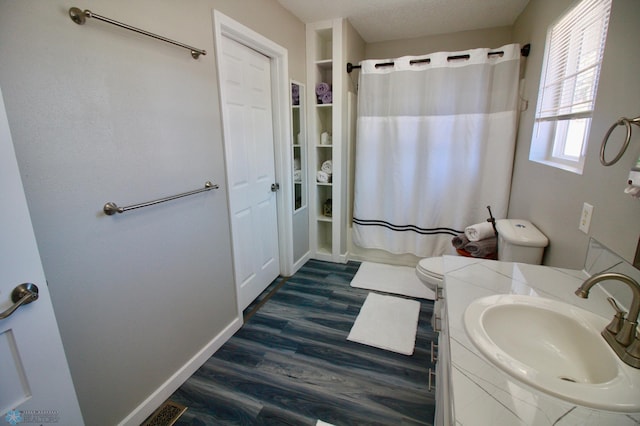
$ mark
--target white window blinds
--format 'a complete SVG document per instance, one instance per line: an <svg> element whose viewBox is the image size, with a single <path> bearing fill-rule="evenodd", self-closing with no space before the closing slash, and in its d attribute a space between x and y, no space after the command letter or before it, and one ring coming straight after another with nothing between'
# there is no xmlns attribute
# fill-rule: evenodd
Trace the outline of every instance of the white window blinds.
<svg viewBox="0 0 640 426"><path fill-rule="evenodd" d="M582 0L556 23L548 32L545 59L536 115L536 121L563 120L591 117L594 106L600 69L602 61L611 6L611 0Z"/></svg>

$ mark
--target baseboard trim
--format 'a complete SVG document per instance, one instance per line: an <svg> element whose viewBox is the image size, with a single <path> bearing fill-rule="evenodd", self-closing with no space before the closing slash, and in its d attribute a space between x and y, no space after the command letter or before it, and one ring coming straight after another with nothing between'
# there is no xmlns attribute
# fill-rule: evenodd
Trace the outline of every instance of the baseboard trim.
<svg viewBox="0 0 640 426"><path fill-rule="evenodd" d="M141 424L166 400L233 335L243 324L242 316L240 314L226 327L198 352L184 365L179 369L167 380L117 425L121 426L137 426Z"/></svg>
<svg viewBox="0 0 640 426"><path fill-rule="evenodd" d="M317 260L335 263L344 263L346 264L349 260L349 252L344 252L346 253L339 254L335 257L331 254L317 252L310 257Z"/></svg>
<svg viewBox="0 0 640 426"><path fill-rule="evenodd" d="M307 251L299 260L295 262L293 266L293 270L291 275L295 274L311 257L311 252Z"/></svg>

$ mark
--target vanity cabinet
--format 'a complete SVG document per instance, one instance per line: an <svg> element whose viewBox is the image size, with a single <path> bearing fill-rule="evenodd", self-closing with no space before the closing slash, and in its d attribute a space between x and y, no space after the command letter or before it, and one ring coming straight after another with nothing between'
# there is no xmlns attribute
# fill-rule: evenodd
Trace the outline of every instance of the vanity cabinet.
<svg viewBox="0 0 640 426"><path fill-rule="evenodd" d="M553 300L585 309L602 318L602 328L609 322L613 311L607 300L608 294L597 285L591 290L589 299L582 299L573 293L588 277L587 270L590 274L621 267L617 271L640 279L640 272L605 254L593 255L589 252L584 270L573 270L536 265L488 260L458 256L444 256L444 295L439 340L436 393L436 425L481 425L504 426L522 425L533 426L567 425L600 426L604 425L629 426L640 424L640 412L615 412L584 405L560 398L526 384L508 374L483 355L467 334L464 319L467 308L478 299L495 296L523 296ZM600 388L615 399L622 394L614 389L615 384L622 384L625 380L612 380ZM640 384L640 373L630 368L618 377L636 377ZM627 386L628 392L635 392L639 388ZM577 386L592 386L585 383ZM599 389L597 383L592 390ZM567 390L574 384L568 383Z"/></svg>
<svg viewBox="0 0 640 426"><path fill-rule="evenodd" d="M451 363L450 358L448 324L446 308L443 297L444 289L440 288L436 291L436 299L434 303L434 313L432 321L432 326L438 333L437 356L434 353L434 348L432 348L432 359L436 356L435 378L436 380L436 403L434 424L437 426L447 426L451 424L452 414L452 402L450 396L450 367ZM429 374L433 378L433 374L430 368Z"/></svg>

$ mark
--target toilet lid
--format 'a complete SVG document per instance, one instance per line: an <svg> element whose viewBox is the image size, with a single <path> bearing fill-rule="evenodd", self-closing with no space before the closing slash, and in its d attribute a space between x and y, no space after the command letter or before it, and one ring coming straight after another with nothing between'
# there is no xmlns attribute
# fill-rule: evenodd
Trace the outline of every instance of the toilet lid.
<svg viewBox="0 0 640 426"><path fill-rule="evenodd" d="M421 259L418 264L418 270L425 275L429 275L441 280L443 277L444 272L443 269L443 259L441 255L437 257L433 257Z"/></svg>

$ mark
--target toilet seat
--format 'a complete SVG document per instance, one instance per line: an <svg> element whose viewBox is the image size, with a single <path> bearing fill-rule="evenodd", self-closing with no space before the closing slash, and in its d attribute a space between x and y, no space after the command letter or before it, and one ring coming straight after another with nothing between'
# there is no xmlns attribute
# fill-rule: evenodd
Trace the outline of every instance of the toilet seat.
<svg viewBox="0 0 640 426"><path fill-rule="evenodd" d="M417 266L417 270L424 274L432 276L436 278L443 279L444 269L443 260L442 256L424 258L420 260Z"/></svg>
<svg viewBox="0 0 640 426"><path fill-rule="evenodd" d="M433 257L421 259L416 267L416 273L420 279L425 285L433 290L442 286L444 271L443 259L441 255L437 257Z"/></svg>

